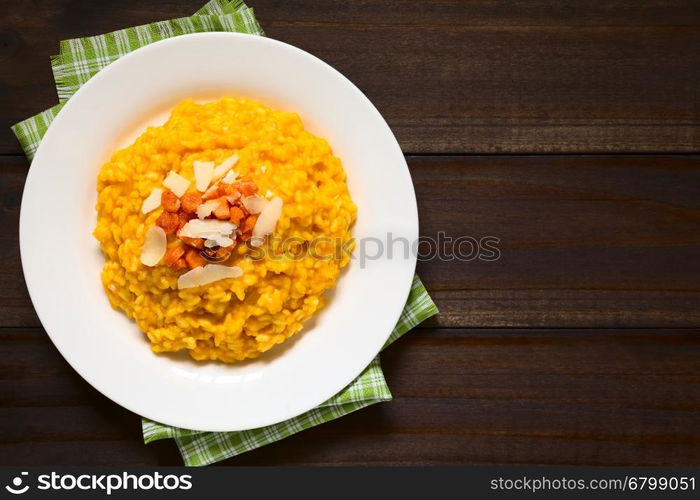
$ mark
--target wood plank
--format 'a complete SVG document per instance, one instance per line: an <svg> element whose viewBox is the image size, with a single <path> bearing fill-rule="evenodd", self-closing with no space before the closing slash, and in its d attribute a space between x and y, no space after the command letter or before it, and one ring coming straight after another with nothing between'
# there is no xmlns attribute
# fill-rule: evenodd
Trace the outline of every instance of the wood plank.
<svg viewBox="0 0 700 500"><path fill-rule="evenodd" d="M495 3L484 0L472 2L440 1L425 3L403 0L361 2L321 2L302 0L295 2L251 2L269 36L292 43L324 59L354 81L367 94L388 121L406 152L532 153L627 152L694 152L700 148L700 130L698 117L700 54L688 48L700 45L700 12L692 0L633 2L560 2L556 1ZM104 32L126 26L190 14L200 3L185 0L165 0L143 3L136 0L102 3L85 0L57 0L49 2L16 2L0 23L0 59L6 69L0 76L0 153L18 153L18 145L6 127L55 103L55 92L48 62L60 39Z"/></svg>
<svg viewBox="0 0 700 500"><path fill-rule="evenodd" d="M0 156L0 229L0 258L4 264L0 269L0 302L2 306L0 310L0 326L40 326L39 320L31 303L22 271L19 248L19 214L23 188L28 168L27 160L23 157L17 156L12 157Z"/></svg>
<svg viewBox="0 0 700 500"><path fill-rule="evenodd" d="M409 333L383 354L383 366L394 397L392 402L374 406L248 454L225 461L223 465L300 464L393 464L530 463L604 465L700 465L700 432L695 424L700 416L700 330L489 330L425 329ZM180 459L172 442L141 445L138 417L110 402L87 385L66 364L42 332L35 329L1 329L0 352L8 365L0 381L0 464L70 464L79 457L80 464L178 464ZM53 396L46 383L63 388Z"/></svg>
<svg viewBox="0 0 700 500"><path fill-rule="evenodd" d="M183 462L179 459L174 443L152 443L145 452L145 445L136 437L132 439L120 440L89 440L33 442L26 442L21 445L0 445L0 462L4 465L19 466L23 465L32 466L44 465L49 466L65 465L78 466L109 466L114 467L172 465L180 466Z"/></svg>
<svg viewBox="0 0 700 500"><path fill-rule="evenodd" d="M463 234L475 237L494 236L500 238L501 258L494 262L475 260L470 262L433 260L419 263L418 269L443 312L433 323L446 326L638 327L697 326L700 322L700 160L696 157L590 157L420 157L410 161L421 217L421 235L436 237L440 230L455 238Z"/></svg>
<svg viewBox="0 0 700 500"><path fill-rule="evenodd" d="M417 270L441 309L441 315L429 321L428 326L459 327L692 327L700 325L700 157L615 157L585 156L486 157L474 156L447 157L408 157L418 199L422 236L436 238L442 230L447 236L498 237L501 258L495 262L430 259L419 263ZM18 157L4 157L0 159L0 256L6 264L0 271L0 325L17 327L40 326L22 278L16 234L21 190L26 172L26 161Z"/></svg>

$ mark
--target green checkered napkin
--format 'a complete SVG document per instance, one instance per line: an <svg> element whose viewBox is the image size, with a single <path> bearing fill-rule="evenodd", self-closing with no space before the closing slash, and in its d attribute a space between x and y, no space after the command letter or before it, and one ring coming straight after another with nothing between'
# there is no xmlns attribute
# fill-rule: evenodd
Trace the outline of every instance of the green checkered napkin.
<svg viewBox="0 0 700 500"><path fill-rule="evenodd" d="M159 40L189 33L213 31L230 31L261 35L265 35L252 12L241 0L211 0L192 16L125 29L98 36L63 41L60 46L60 54L51 60L60 103L53 107L12 127L27 156L31 160L45 132L64 104L82 85L103 68L126 53ZM363 372L352 383L326 402L302 415L268 427L236 432L205 432L176 428L142 418L144 442L168 438L175 439L186 465L198 466L210 464L254 449L279 440L303 430L340 417L375 403L391 400L391 394L387 385L377 356ZM437 309L416 274L406 305L384 348L425 319L437 313Z"/></svg>

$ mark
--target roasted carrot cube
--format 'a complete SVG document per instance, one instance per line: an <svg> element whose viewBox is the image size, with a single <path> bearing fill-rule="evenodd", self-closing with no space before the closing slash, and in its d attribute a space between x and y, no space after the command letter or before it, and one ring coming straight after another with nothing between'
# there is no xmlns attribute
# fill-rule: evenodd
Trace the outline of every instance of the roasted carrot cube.
<svg viewBox="0 0 700 500"><path fill-rule="evenodd" d="M220 196L219 190L219 186L220 185L216 184L207 189L202 196L202 200L208 200L216 198Z"/></svg>
<svg viewBox="0 0 700 500"><path fill-rule="evenodd" d="M200 267L205 265L206 261L201 255L199 250L193 248L189 248L185 257L186 261L190 268Z"/></svg>
<svg viewBox="0 0 700 500"><path fill-rule="evenodd" d="M176 262L185 254L185 250L182 245L178 244L169 248L166 252L164 258L164 262L168 267L173 267Z"/></svg>
<svg viewBox="0 0 700 500"><path fill-rule="evenodd" d="M167 190L162 193L161 199L161 203L165 211L170 212L177 212L180 207L180 199L171 191Z"/></svg>
<svg viewBox="0 0 700 500"><path fill-rule="evenodd" d="M235 246L235 242L234 244L228 247L219 247L216 251L215 255L218 260L220 260L227 259L231 254Z"/></svg>
<svg viewBox="0 0 700 500"><path fill-rule="evenodd" d="M240 228L241 232L246 233L252 231L256 223L258 216L256 215L249 215L243 222Z"/></svg>
<svg viewBox="0 0 700 500"><path fill-rule="evenodd" d="M247 181L242 181L234 182L233 187L238 191L244 196L249 196L254 194L258 191L258 187L253 181Z"/></svg>
<svg viewBox="0 0 700 500"><path fill-rule="evenodd" d="M190 213L195 213L197 208L202 202L202 197L199 193L195 192L188 192L183 195L180 200L182 208L185 212Z"/></svg>
<svg viewBox="0 0 700 500"><path fill-rule="evenodd" d="M232 184L222 182L219 185L219 190L222 195L232 196L236 199L240 197L241 195L240 191Z"/></svg>
<svg viewBox="0 0 700 500"><path fill-rule="evenodd" d="M232 205L238 202L238 201L241 197L240 193L237 191L230 195L226 195L226 198L229 202Z"/></svg>
<svg viewBox="0 0 700 500"><path fill-rule="evenodd" d="M245 214L241 208L237 206L232 206L230 209L230 214L229 218L230 222L236 225L236 226L240 226L241 221L245 216Z"/></svg>
<svg viewBox="0 0 700 500"><path fill-rule="evenodd" d="M204 248L204 239L200 238L193 238L181 236L179 238L185 243L190 246L200 250Z"/></svg>
<svg viewBox="0 0 700 500"><path fill-rule="evenodd" d="M228 202L225 197L221 197L218 201L219 201L219 205L214 209L213 214L217 219L224 220L228 220L230 217L230 206Z"/></svg>
<svg viewBox="0 0 700 500"><path fill-rule="evenodd" d="M178 230L179 226L180 220L177 214L175 213L164 211L155 221L156 225L160 227L164 230L166 234L174 234Z"/></svg>
<svg viewBox="0 0 700 500"><path fill-rule="evenodd" d="M179 270L186 269L188 266L187 262L186 262L185 258L179 258L171 267L175 270Z"/></svg>
<svg viewBox="0 0 700 500"><path fill-rule="evenodd" d="M183 210L180 210L177 215L178 215L179 221L178 231L190 220L196 217L196 215L191 213L188 213Z"/></svg>

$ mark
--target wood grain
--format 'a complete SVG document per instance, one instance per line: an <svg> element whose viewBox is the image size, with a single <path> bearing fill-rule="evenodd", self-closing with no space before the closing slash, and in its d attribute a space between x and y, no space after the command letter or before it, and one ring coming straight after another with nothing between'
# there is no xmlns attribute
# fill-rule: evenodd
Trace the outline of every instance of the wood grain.
<svg viewBox="0 0 700 500"><path fill-rule="evenodd" d="M352 2L303 0L252 2L269 36L297 45L329 62L359 86L388 120L406 153L465 153L695 152L700 146L699 107L700 53L689 48L700 46L700 11L693 1L608 2L548 1L475 2L391 0ZM7 0L9 14L0 19L0 60L6 69L0 75L0 153L18 153L18 145L6 127L55 103L55 93L48 62L61 39L104 32L126 26L190 14L202 3L186 0L91 2L87 0L60 0L14 3Z"/></svg>
<svg viewBox="0 0 700 500"><path fill-rule="evenodd" d="M383 354L383 365L395 399L389 404L381 404L223 463L227 465L292 464L448 464L471 463L646 464L700 464L700 436L695 425L700 415L700 335L698 330L496 330L424 329L407 335ZM180 461L172 442L141 445L139 418L99 395L68 367L40 329L1 329L0 348L6 366L0 377L0 422L4 422L0 440L0 464L176 464Z"/></svg>
<svg viewBox="0 0 700 500"><path fill-rule="evenodd" d="M478 238L492 235L500 239L501 258L494 262L433 259L419 264L418 269L443 312L432 324L444 326L501 327L529 326L552 327L641 327L698 326L700 320L700 160L690 157L411 157L409 162L419 202L422 235L435 237L440 230L453 237L468 235Z"/></svg>
<svg viewBox="0 0 700 500"><path fill-rule="evenodd" d="M437 239L440 231L453 238L494 236L500 239L501 258L494 262L446 260L447 254L420 262L417 270L441 309L440 316L427 322L429 326L458 327L700 327L700 157L519 157L489 156L429 157L418 156L407 158L418 196L422 237ZM0 201L0 255L8 265L0 271L0 325L17 327L40 326L28 297L21 273L16 236L20 195L27 167L24 158L0 157L1 196ZM401 244L395 250L400 256Z"/></svg>
<svg viewBox="0 0 700 500"><path fill-rule="evenodd" d="M422 259L417 269L442 312L393 345L381 357L394 399L230 460L220 465L329 464L442 464L501 463L609 465L700 465L700 155L700 73L700 13L694 0L605 1L373 0L348 2L324 0L249 0L269 36L297 45L327 61L359 85L386 118L407 154L419 205L422 238L497 236L499 260ZM21 194L28 166L8 126L57 102L48 58L61 40L193 13L205 0L117 0L105 3L86 0L0 0L0 247L0 465L177 465L182 462L172 440L143 445L139 417L109 401L76 375L49 341L31 304L22 275L17 234Z"/></svg>

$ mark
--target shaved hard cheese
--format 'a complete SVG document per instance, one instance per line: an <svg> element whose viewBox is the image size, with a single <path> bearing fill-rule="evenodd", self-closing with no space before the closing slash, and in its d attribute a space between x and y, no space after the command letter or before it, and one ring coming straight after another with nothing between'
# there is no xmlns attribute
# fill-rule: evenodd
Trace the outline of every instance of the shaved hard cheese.
<svg viewBox="0 0 700 500"><path fill-rule="evenodd" d="M222 179L223 184L224 183L230 184L232 183L238 178L239 174L232 170L229 170L226 174Z"/></svg>
<svg viewBox="0 0 700 500"><path fill-rule="evenodd" d="M215 164L214 162L193 161L193 168L195 179L195 184L198 191L202 192L206 191L212 180Z"/></svg>
<svg viewBox="0 0 700 500"><path fill-rule="evenodd" d="M210 215L215 209L219 206L220 202L219 200L211 200L213 201L208 201L198 206L196 210L197 215L199 219L203 219Z"/></svg>
<svg viewBox="0 0 700 500"><path fill-rule="evenodd" d="M215 219L208 219L204 220L196 219L192 219L186 223L178 233L181 236L192 238L217 239L223 236L228 236L236 229L236 225L229 222Z"/></svg>
<svg viewBox="0 0 700 500"><path fill-rule="evenodd" d="M218 239L219 246L226 248L234 244L234 239L233 239L229 237L223 237Z"/></svg>
<svg viewBox="0 0 700 500"><path fill-rule="evenodd" d="M249 242L250 246L255 247L260 247L264 242L264 237L258 236L252 236L249 240Z"/></svg>
<svg viewBox="0 0 700 500"><path fill-rule="evenodd" d="M256 214L261 213L264 208L268 202L263 198L257 195L253 195L242 198L242 202L247 211L252 214Z"/></svg>
<svg viewBox="0 0 700 500"><path fill-rule="evenodd" d="M216 264L207 264L207 265L195 268L190 271L179 276L178 281L178 289L186 289L204 285L228 278L237 278L243 275L243 270L237 266L227 266Z"/></svg>
<svg viewBox="0 0 700 500"><path fill-rule="evenodd" d="M234 244L234 240L229 237L213 234L208 235L208 239L205 240L204 245L207 248L211 248L219 246L222 247L228 247Z"/></svg>
<svg viewBox="0 0 700 500"><path fill-rule="evenodd" d="M175 172L171 171L168 175L163 182L163 185L171 190L178 198L185 194L190 185L190 181Z"/></svg>
<svg viewBox="0 0 700 500"><path fill-rule="evenodd" d="M165 254L167 249L167 238L163 229L158 226L152 226L147 230L143 247L140 259L142 263L147 266L152 267L158 264Z"/></svg>
<svg viewBox="0 0 700 500"><path fill-rule="evenodd" d="M278 197L275 197L267 203L258 217L252 232L251 245L254 246L260 246L262 243L265 236L273 232L282 213L283 203L282 199Z"/></svg>
<svg viewBox="0 0 700 500"><path fill-rule="evenodd" d="M143 214L149 213L157 208L161 205L161 199L163 191L161 188L154 188L148 197L144 199L141 210Z"/></svg>
<svg viewBox="0 0 700 500"><path fill-rule="evenodd" d="M231 168L238 162L239 158L238 154L233 154L233 155L224 160L222 163L215 167L213 175L213 180L217 180L222 177L226 175Z"/></svg>

